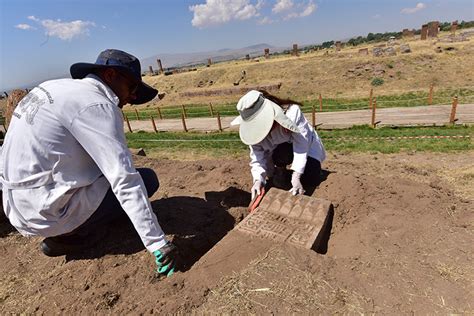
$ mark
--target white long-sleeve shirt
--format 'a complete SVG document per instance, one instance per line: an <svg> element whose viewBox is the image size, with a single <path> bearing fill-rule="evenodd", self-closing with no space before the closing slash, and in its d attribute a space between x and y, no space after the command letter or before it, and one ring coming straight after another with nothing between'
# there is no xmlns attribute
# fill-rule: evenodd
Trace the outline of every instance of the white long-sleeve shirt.
<svg viewBox="0 0 474 316"><path fill-rule="evenodd" d="M298 105L291 105L286 112L286 116L296 124L299 130L299 133L292 132L278 125L258 144L250 146L251 172L254 182L258 180L265 184L265 176L272 176L274 166L272 158L272 154L275 148L280 144L287 142L292 143L294 156L292 163L291 169L301 174L304 172L308 156L318 160L321 164L325 160L326 156L324 147L318 135L311 125L304 116Z"/></svg>
<svg viewBox="0 0 474 316"><path fill-rule="evenodd" d="M99 206L110 187L134 226L147 250L152 252L162 247L166 242L164 234L151 207L142 178L135 168L126 141L123 128L123 116L118 106L119 100L112 90L93 74L81 80L65 79L47 81L32 90L16 107L0 155L0 181L3 186L3 200L4 210L12 225L23 235L56 236L71 232L87 220Z"/></svg>

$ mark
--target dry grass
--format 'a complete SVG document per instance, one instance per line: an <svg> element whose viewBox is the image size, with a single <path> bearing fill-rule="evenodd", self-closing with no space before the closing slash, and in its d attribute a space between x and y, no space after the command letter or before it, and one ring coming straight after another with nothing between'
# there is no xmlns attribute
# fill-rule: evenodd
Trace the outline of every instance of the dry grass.
<svg viewBox="0 0 474 316"><path fill-rule="evenodd" d="M270 312L280 314L344 313L361 313L371 310L372 306L371 300L353 291L332 285L322 278L322 274L302 270L283 249L276 247L249 264L247 268L242 271L222 280L222 285L210 292L207 302L197 311L206 313L213 312L231 314L259 314Z"/></svg>
<svg viewBox="0 0 474 316"><path fill-rule="evenodd" d="M471 37L470 41L454 43L438 43L433 40L422 41L414 40L408 42L413 53L387 57L360 56L357 51L364 46L371 49L371 45L344 48L340 53L329 51L328 55L321 51L304 54L299 57L277 56L267 60L260 58L259 62L251 61L234 61L215 64L211 68L204 67L192 72L163 76L144 77L146 82L166 93L166 97L158 103L150 103L144 106L191 104L219 104L235 102L240 95L184 98L180 94L186 91L198 91L233 87L233 83L240 77L242 69L248 74L240 86L264 85L283 82L279 95L300 100L316 99L321 92L324 97L340 98L367 97L371 86L371 79L375 77L373 69L377 67L385 71L381 76L386 83L374 89L376 95L394 95L414 91L428 91L430 84L434 84L436 89L470 87L474 87L474 41ZM347 77L349 69L359 66L367 66L371 69L361 75L351 78ZM443 49L451 46L453 50L436 53L435 50L439 45ZM446 37L447 32L439 36ZM198 87L200 82L203 87Z"/></svg>

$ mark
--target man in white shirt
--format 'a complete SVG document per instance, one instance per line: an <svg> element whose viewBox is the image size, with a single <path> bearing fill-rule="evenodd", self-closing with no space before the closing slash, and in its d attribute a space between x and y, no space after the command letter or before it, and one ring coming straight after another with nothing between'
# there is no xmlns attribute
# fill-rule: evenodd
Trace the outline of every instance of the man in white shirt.
<svg viewBox="0 0 474 316"><path fill-rule="evenodd" d="M126 104L142 104L154 98L158 91L142 82L140 62L136 57L119 50L109 49L100 53L95 63L77 63L71 66L70 72L73 79L63 79L47 81L34 88L16 107L0 154L0 182L2 186L4 211L10 222L24 236L45 236L40 248L47 256L58 256L80 251L93 245L97 238L97 232L104 229L106 223L124 214L128 216L147 250L155 255L159 273L169 276L174 272L177 249L173 244L167 241L148 199L158 188L158 180L152 169L135 169L123 130L123 117L120 109Z"/></svg>

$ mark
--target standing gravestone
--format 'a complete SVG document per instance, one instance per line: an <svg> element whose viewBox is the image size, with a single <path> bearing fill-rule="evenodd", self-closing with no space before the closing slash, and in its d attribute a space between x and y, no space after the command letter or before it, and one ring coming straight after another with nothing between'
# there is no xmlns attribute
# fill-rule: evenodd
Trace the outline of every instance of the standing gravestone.
<svg viewBox="0 0 474 316"><path fill-rule="evenodd" d="M428 37L432 37L433 38L438 36L439 28L439 22L437 21L433 21L428 24Z"/></svg>
<svg viewBox="0 0 474 316"><path fill-rule="evenodd" d="M298 45L297 44L293 44L292 56L299 56L298 47Z"/></svg>
<svg viewBox="0 0 474 316"><path fill-rule="evenodd" d="M8 127L11 121L11 118L16 107L20 102L27 94L26 90L18 89L14 89L16 90L11 91L7 99L7 103L5 117L5 126L8 130Z"/></svg>
<svg viewBox="0 0 474 316"><path fill-rule="evenodd" d="M158 68L159 74L163 73L164 72L163 69L161 59L157 59Z"/></svg>
<svg viewBox="0 0 474 316"><path fill-rule="evenodd" d="M425 40L427 39L428 29L428 24L424 24L426 25L422 25L421 34L421 40Z"/></svg>
<svg viewBox="0 0 474 316"><path fill-rule="evenodd" d="M451 23L451 27L450 30L453 35L454 35L457 29L458 25L458 21L456 21L458 20L454 21Z"/></svg>
<svg viewBox="0 0 474 316"><path fill-rule="evenodd" d="M264 51L264 56L267 60L269 57L270 52L269 48L265 48Z"/></svg>

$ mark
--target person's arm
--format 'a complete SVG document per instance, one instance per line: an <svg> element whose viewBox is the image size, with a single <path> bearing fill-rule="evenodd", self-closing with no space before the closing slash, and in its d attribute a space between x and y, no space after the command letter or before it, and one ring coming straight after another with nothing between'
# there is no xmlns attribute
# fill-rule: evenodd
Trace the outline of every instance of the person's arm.
<svg viewBox="0 0 474 316"><path fill-rule="evenodd" d="M268 155L266 155L264 150L261 146L257 145L250 145L250 159L251 159L250 163L251 171L253 182L260 181L264 185L266 182L267 169L266 171L265 167L267 164Z"/></svg>
<svg viewBox="0 0 474 316"><path fill-rule="evenodd" d="M123 121L118 106L110 104L94 104L81 111L73 120L69 129L76 139L90 155L111 185L112 190L134 226L143 243L149 252L153 253L167 244L164 233L159 224L148 199L145 186L141 177L134 167L130 152L127 146L123 128Z"/></svg>
<svg viewBox="0 0 474 316"><path fill-rule="evenodd" d="M297 105L292 105L288 110L286 114L298 127L300 133L292 133L292 141L293 147L294 157L291 168L294 171L300 174L303 174L306 166L308 152L310 148L313 137L313 131L309 123Z"/></svg>

